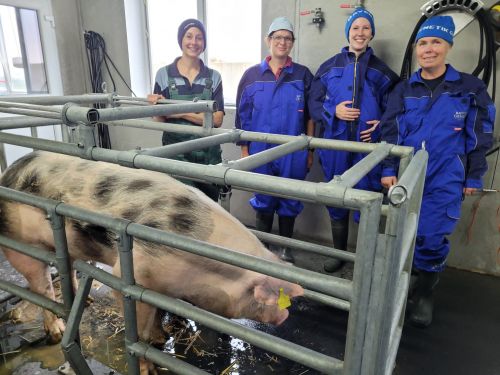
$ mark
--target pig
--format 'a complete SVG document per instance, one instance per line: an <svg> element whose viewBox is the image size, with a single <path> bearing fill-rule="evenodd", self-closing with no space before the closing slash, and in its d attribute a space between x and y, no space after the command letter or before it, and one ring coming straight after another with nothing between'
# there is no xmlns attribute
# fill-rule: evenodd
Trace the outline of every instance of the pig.
<svg viewBox="0 0 500 375"><path fill-rule="evenodd" d="M282 262L261 243L244 225L197 189L184 184L165 174L146 170L128 168L112 164L85 160L64 155L35 151L16 161L1 176L0 185L115 217L123 218L150 227L172 232L275 262ZM278 325L287 319L289 312L277 306L280 287L291 297L303 295L304 291L299 285L161 245L134 238L133 257L136 283L169 296L187 301L206 310L230 318L245 318ZM66 217L65 225L70 258L101 262L111 266L113 274L119 276L120 270L115 234L102 227ZM54 245L51 228L44 212L34 207L11 201L0 200L0 233L16 240L53 251ZM31 290L54 299L54 293L48 268L45 264L4 247L4 254L13 267L26 277ZM137 303L138 334L145 343L152 340L158 332L156 308L143 303ZM44 310L44 327L52 341L60 342L65 324L50 312ZM148 373L149 364L141 363L141 373Z"/></svg>

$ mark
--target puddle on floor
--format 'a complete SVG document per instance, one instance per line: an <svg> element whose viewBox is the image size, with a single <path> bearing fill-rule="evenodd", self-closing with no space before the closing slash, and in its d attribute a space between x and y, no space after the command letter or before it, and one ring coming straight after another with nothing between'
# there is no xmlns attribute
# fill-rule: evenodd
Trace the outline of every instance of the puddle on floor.
<svg viewBox="0 0 500 375"><path fill-rule="evenodd" d="M320 373L306 367L253 346L239 339L222 334L183 318L166 314L163 320L163 327L166 333L166 342L160 349L212 374L229 375L257 374L262 375L270 374L315 375ZM125 351L123 347L124 335L122 318L114 306L111 297L101 296L86 309L81 327L81 342L84 354L122 374L127 374ZM33 347L22 348L20 352L1 355L0 362L0 375L18 374L30 374L30 372L14 373L15 370L34 362L40 362L39 368L52 370L51 374L57 374L56 370L65 361L59 345L47 346L42 342ZM311 336L304 342L300 342L304 337L303 327L297 327L298 319L290 319L278 328L264 324L246 320L238 320L241 324L288 339L309 347L312 342ZM307 301L294 305L298 313L310 312ZM22 337L21 325L12 325ZM160 369L159 374L172 374L165 369ZM0 342L5 342L11 336L4 337ZM36 323L29 323L36 330ZM99 374L107 374L110 372L99 372ZM23 327L28 328L27 323Z"/></svg>
<svg viewBox="0 0 500 375"><path fill-rule="evenodd" d="M319 372L251 345L241 340L214 331L195 322L165 313L162 323L165 333L166 343L158 348L212 374L223 375L269 374L318 375ZM345 345L345 337L348 314L301 298L293 301L289 318L281 326L276 327L248 320L237 320L241 324L277 336L313 350L342 359ZM124 338L124 326L122 317L108 288L97 284L92 287L93 302L85 310L80 330L81 344L85 355L106 366L106 370L95 371L96 374L108 375L114 371L121 374L127 374L125 350L123 346ZM35 310L23 309L23 314L16 314L16 318L23 317L36 316L38 320L13 325L12 322L0 321L0 353L0 375L57 374L57 369L65 360L59 345L47 346L44 341L36 343L38 335L43 337L43 326L40 315ZM35 346L24 346L20 351L8 349L22 342L36 342ZM165 369L160 369L158 374L172 374Z"/></svg>

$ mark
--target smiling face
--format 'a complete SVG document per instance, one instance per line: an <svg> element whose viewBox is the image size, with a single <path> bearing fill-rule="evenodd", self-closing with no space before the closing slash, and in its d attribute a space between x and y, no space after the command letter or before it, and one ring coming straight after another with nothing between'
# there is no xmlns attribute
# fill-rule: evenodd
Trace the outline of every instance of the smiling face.
<svg viewBox="0 0 500 375"><path fill-rule="evenodd" d="M290 31L286 30L277 30L270 36L266 38L267 42L270 52L271 57L279 59L288 57L293 47L294 41L293 35Z"/></svg>
<svg viewBox="0 0 500 375"><path fill-rule="evenodd" d="M367 49L369 43L373 37L372 30L370 23L367 18L359 17L353 22L349 31L349 51L354 53L358 55L363 52Z"/></svg>
<svg viewBox="0 0 500 375"><path fill-rule="evenodd" d="M451 47L449 43L443 39L436 37L425 37L419 39L416 44L416 55L418 63L425 72L433 72L444 71L446 68L445 62L447 54Z"/></svg>
<svg viewBox="0 0 500 375"><path fill-rule="evenodd" d="M182 51L184 55L192 57L197 57L203 52L205 43L204 39L203 34L197 27L190 27L186 32L182 40Z"/></svg>

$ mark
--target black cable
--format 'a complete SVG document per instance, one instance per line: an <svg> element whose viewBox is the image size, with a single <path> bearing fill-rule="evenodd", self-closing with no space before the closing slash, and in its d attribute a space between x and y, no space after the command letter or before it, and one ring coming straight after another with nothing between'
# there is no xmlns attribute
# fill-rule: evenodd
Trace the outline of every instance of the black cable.
<svg viewBox="0 0 500 375"><path fill-rule="evenodd" d="M84 35L85 43L87 51L87 60L89 65L91 86L94 93L102 93L103 91L102 67L103 61L105 64L105 48L106 50L105 42L101 35L92 31L86 31ZM99 147L111 149L111 142L107 125L98 122L97 127L97 141L96 143ZM113 84L113 90L116 91L116 87L113 78L108 69L108 73ZM103 106L99 103L95 103L93 108L103 108Z"/></svg>
<svg viewBox="0 0 500 375"><path fill-rule="evenodd" d="M107 60L109 60L109 61L123 82L135 98L137 96L130 86L129 86L127 82L121 73L116 66L113 61L109 56L106 51L104 51L105 57L105 63L109 73L109 68L107 64Z"/></svg>

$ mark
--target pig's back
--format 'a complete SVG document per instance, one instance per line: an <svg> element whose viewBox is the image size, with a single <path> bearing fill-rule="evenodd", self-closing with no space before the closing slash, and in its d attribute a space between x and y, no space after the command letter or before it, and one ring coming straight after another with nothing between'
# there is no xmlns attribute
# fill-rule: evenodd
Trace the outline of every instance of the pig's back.
<svg viewBox="0 0 500 375"><path fill-rule="evenodd" d="M41 152L33 152L20 159L7 169L0 179L0 185L17 190L52 199L83 208L112 216L126 219L155 228L166 230L203 240L208 238L213 230L212 213L214 207L209 199L195 189L190 188L167 175L150 171L128 168L108 163L89 161L64 155ZM98 235L103 245L110 246L112 236L99 227L69 219L66 223L75 231L86 237ZM17 204L4 202L4 206ZM6 206L2 213L10 212Z"/></svg>

